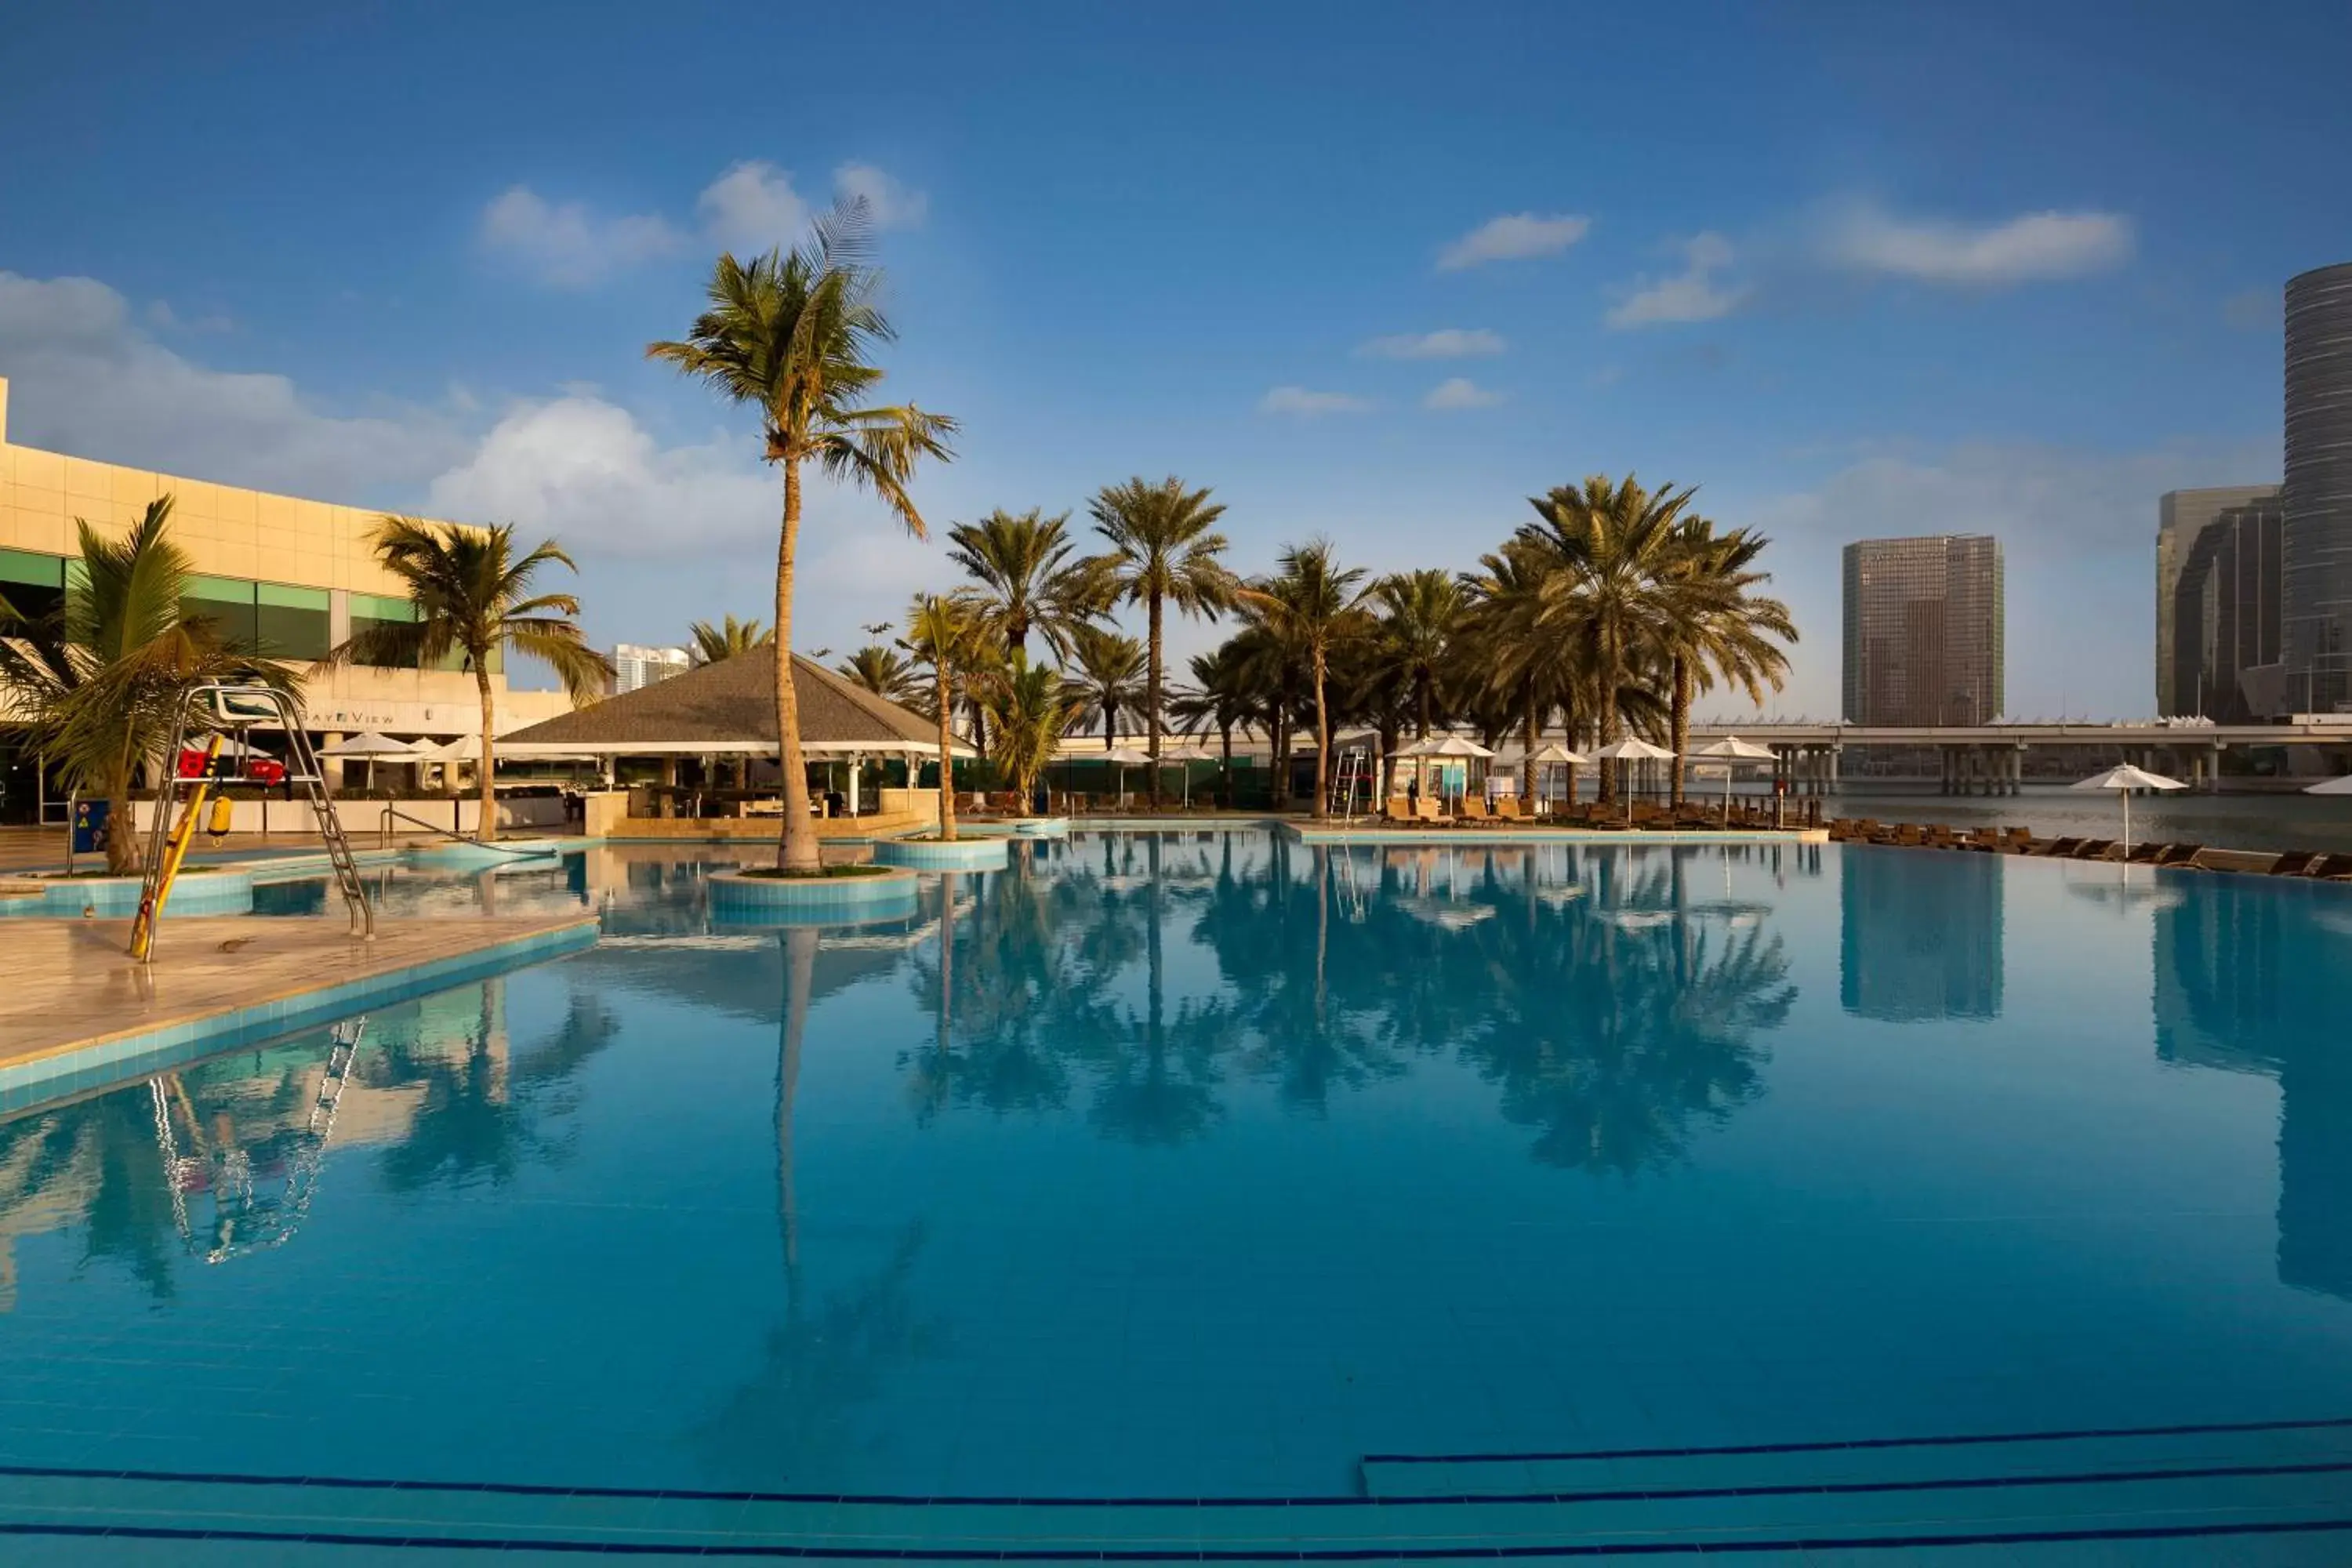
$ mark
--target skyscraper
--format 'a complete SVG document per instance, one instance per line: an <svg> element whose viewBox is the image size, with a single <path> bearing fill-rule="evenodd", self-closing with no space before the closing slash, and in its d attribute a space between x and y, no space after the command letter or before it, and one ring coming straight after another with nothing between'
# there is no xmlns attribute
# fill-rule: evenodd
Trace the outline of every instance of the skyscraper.
<svg viewBox="0 0 2352 1568"><path fill-rule="evenodd" d="M618 644L612 654L615 672L612 687L615 695L633 691L685 672L690 666L690 657L685 648Z"/></svg>
<svg viewBox="0 0 2352 1568"><path fill-rule="evenodd" d="M1945 535L1854 542L1843 552L1843 716L1850 723L1882 725L1966 725L1990 722L2005 707L2005 583L2000 544L1990 535Z"/></svg>
<svg viewBox="0 0 2352 1568"><path fill-rule="evenodd" d="M2285 286L2284 403L2284 658L2287 701L2297 710L2327 711L2352 701L2352 262L2305 271Z"/></svg>
<svg viewBox="0 0 2352 1568"><path fill-rule="evenodd" d="M2278 487L2243 486L2168 492L2160 500L2157 558L2157 695L2158 714L2200 716L2231 722L2269 716L2266 704L2250 703L2241 679L2248 669L2273 665L2280 658L2283 505Z"/></svg>

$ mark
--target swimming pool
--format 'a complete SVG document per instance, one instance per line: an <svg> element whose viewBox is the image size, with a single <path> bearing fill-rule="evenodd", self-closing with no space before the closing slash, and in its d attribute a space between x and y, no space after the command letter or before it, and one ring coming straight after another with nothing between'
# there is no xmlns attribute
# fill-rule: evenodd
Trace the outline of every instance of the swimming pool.
<svg viewBox="0 0 2352 1568"><path fill-rule="evenodd" d="M2352 889L1838 846L1314 849L1262 831L1180 831L1016 846L1010 871L926 879L916 917L824 932L712 924L701 890L709 853L614 848L525 873L387 881L394 917L530 900L604 908L607 935L593 951L371 1015L323 1134L314 1114L336 1047L322 1029L0 1123L0 1459L14 1464L910 1496L1289 1497L1358 1492L1364 1456L1619 1450L2352 1416L2352 1056L2340 1002L2352 963Z"/></svg>

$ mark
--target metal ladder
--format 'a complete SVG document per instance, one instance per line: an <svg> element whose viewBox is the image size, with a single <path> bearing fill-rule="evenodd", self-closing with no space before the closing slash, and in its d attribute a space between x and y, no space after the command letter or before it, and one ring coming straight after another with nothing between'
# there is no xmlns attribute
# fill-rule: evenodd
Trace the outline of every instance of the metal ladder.
<svg viewBox="0 0 2352 1568"><path fill-rule="evenodd" d="M283 1190L272 1195L257 1190L250 1150L232 1145L204 1153L202 1127L191 1124L197 1153L182 1154L173 1124L167 1078L178 1088L174 1073L149 1079L155 1130L175 1223L188 1249L215 1266L244 1254L282 1247L302 1225L315 1197L340 1102L351 1080L368 1020L364 1015L331 1026L329 1055L305 1126L288 1136ZM214 1205L212 1233L207 1242L196 1238L187 1196L194 1187L209 1193Z"/></svg>
<svg viewBox="0 0 2352 1568"><path fill-rule="evenodd" d="M1369 753L1361 748L1350 748L1341 752L1337 775L1333 782L1330 805L1346 821L1353 818L1356 789L1364 780Z"/></svg>
<svg viewBox="0 0 2352 1568"><path fill-rule="evenodd" d="M347 906L352 933L372 940L375 934L374 914L338 815L325 793L323 772L294 700L287 693L265 685L209 683L188 690L175 717L171 745L163 763L164 783L158 794L143 876L138 927L143 942L132 955L152 964L156 932L170 892L172 864L167 864L173 809L183 785L200 785L207 781L181 778L180 763L194 721L200 733L235 731L240 761L247 753L243 736L257 725L280 730L287 737L287 785L301 788L310 804L331 862L332 875Z"/></svg>

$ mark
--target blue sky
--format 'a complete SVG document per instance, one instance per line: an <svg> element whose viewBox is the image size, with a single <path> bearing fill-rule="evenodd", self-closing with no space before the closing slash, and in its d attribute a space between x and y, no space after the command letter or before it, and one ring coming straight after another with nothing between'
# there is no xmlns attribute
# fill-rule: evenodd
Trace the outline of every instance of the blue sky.
<svg viewBox="0 0 2352 1568"><path fill-rule="evenodd" d="M719 245L769 244L845 188L877 197L893 316L892 392L962 419L959 461L922 476L917 496L935 528L1000 507L1076 509L1104 482L1172 472L1217 489L1243 569L1318 531L1366 567L1466 566L1528 515L1525 496L1598 470L1698 485L1708 515L1773 535L1769 562L1806 634L1778 712L1829 714L1837 701L1837 546L1853 538L1949 530L1999 533L2009 553L2011 710L2137 715L2151 708L2152 529L2164 489L2274 479L2279 464L2278 287L2291 272L2352 258L2342 149L2352 144L2352 14L2340 5L1670 7L1271 5L803 7L183 5L39 7L11 18L0 159L0 357L15 441L324 498L516 522L573 546L595 638L673 641L689 617L765 613L776 501L744 416L641 359L644 342L682 330ZM854 496L813 500L798 641L843 650L950 569Z"/></svg>

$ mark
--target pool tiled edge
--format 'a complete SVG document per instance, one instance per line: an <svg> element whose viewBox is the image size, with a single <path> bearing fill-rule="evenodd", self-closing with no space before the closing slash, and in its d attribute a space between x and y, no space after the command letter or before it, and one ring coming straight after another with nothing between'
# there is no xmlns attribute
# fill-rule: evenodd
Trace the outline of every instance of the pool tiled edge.
<svg viewBox="0 0 2352 1568"><path fill-rule="evenodd" d="M240 1005L63 1044L0 1066L0 1115L67 1094L136 1078L168 1066L290 1032L589 947L596 942L601 921L592 916L526 930L467 951L307 989L296 988Z"/></svg>

